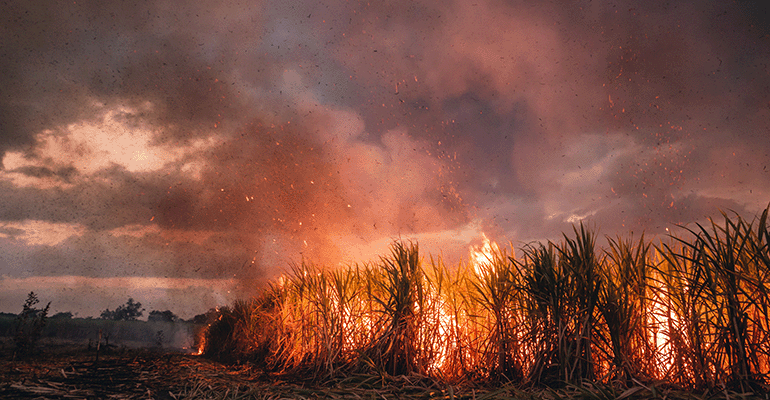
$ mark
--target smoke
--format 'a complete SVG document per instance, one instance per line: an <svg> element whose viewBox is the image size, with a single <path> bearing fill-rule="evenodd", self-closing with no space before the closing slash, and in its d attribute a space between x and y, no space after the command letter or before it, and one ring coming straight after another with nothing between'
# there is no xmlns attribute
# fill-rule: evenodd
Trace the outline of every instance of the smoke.
<svg viewBox="0 0 770 400"><path fill-rule="evenodd" d="M12 276L40 275L177 277L195 279L236 279L241 295L303 258L327 265L363 260L382 252L393 238L419 238L431 252L461 255L481 231L516 243L556 238L574 223L590 222L604 233L661 232L676 223L687 224L728 208L750 216L768 203L770 94L767 7L751 1L732 4L593 2L534 4L486 0L448 2L206 3L11 2L2 17L0 79L0 187L0 243L3 267Z"/></svg>

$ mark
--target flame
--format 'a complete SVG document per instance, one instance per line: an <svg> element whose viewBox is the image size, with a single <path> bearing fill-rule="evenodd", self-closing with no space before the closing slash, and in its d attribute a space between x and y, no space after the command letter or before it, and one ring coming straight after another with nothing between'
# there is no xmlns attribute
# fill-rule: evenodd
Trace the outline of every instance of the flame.
<svg viewBox="0 0 770 400"><path fill-rule="evenodd" d="M652 341L657 363L660 369L659 372L662 377L673 366L673 350L669 330L678 322L678 316L674 315L668 305L656 300L652 302L647 318L650 328L648 332L649 339ZM658 284L657 290L660 294L659 298L664 299L669 299L669 295L666 288Z"/></svg>
<svg viewBox="0 0 770 400"><path fill-rule="evenodd" d="M201 331L200 336L197 352L193 354L197 356L198 356L202 355L206 346L206 337L205 333L208 329L210 327L210 323L205 329Z"/></svg>
<svg viewBox="0 0 770 400"><path fill-rule="evenodd" d="M432 347L432 360L429 364L428 368L432 371L441 371L445 365L449 356L450 332L453 321L452 315L448 312L446 305L432 289L425 304L428 317L425 319L431 321L423 326L421 334L426 338L425 344ZM423 348L423 350L431 350L429 349Z"/></svg>
<svg viewBox="0 0 770 400"><path fill-rule="evenodd" d="M499 247L496 243L489 240L485 233L481 232L482 241L482 245L476 246L471 245L469 250L470 252L470 262L474 265L474 269L477 275L482 275L484 270L490 268L494 258L494 254L500 251Z"/></svg>

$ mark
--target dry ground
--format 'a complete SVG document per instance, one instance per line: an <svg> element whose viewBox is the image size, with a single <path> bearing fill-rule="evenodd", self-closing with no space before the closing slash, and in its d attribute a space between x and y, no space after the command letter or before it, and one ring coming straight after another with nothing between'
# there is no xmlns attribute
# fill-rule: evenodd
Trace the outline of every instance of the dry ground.
<svg viewBox="0 0 770 400"><path fill-rule="evenodd" d="M97 360L95 351L78 348L42 349L32 356L22 360L13 360L11 350L0 348L0 399L187 399L191 400L212 399L452 399L678 399L767 399L768 395L728 393L688 393L651 388L613 389L605 387L548 389L520 391L509 385L493 388L455 388L439 384L420 376L393 377L385 378L374 375L357 375L326 382L320 386L294 378L265 375L257 365L226 365L194 355L148 350L113 350L106 354L102 353Z"/></svg>
<svg viewBox="0 0 770 400"><path fill-rule="evenodd" d="M53 351L41 350L24 360L13 360L10 351L4 351L0 360L0 399L300 399L334 398L339 399L375 398L380 399L413 398L462 398L448 388L440 389L418 377L395 378L386 383L376 376L355 376L319 388L293 379L266 376L254 365L225 365L193 355L145 350L113 350L107 354L100 354L97 360L95 351L61 350ZM473 398L477 393L473 391L465 398Z"/></svg>
<svg viewBox="0 0 770 400"><path fill-rule="evenodd" d="M38 354L23 360L4 360L0 369L0 399L57 399L72 398L95 399L176 399L182 397L191 383L206 379L213 385L235 385L251 382L250 374L242 369L229 368L189 355L141 351L127 351L101 355L97 361L95 352L79 352L49 355Z"/></svg>

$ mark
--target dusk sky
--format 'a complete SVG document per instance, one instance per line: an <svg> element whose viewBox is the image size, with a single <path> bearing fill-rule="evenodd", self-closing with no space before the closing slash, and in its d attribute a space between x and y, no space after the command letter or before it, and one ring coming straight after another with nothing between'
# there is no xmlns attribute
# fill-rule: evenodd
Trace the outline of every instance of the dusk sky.
<svg viewBox="0 0 770 400"><path fill-rule="evenodd" d="M170 310L185 318L257 293L262 285L302 259L329 266L372 260L396 238L417 240L422 252L457 262L482 235L517 247L531 241L556 240L582 221L603 236L660 238L677 225L689 226L732 210L750 220L770 204L770 16L766 2L732 1L605 1L537 2L480 0L446 1L57 1L8 1L0 9L0 311L18 313L30 290L55 311L71 311L84 318L120 306L131 296L148 310Z"/></svg>

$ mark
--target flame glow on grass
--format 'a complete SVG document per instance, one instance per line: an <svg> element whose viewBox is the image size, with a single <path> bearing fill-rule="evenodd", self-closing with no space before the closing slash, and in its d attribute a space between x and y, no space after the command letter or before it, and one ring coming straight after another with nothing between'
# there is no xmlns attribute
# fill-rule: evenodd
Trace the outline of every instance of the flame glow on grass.
<svg viewBox="0 0 770 400"><path fill-rule="evenodd" d="M220 318L208 329L203 355L257 361L268 370L309 374L321 378L368 371L391 375L418 373L433 376L450 383L509 380L531 384L591 381L628 385L643 382L663 381L689 389L711 388L728 384L743 390L770 383L768 361L769 317L762 313L762 305L770 303L770 260L766 211L756 224L726 219L726 228L713 224L715 232L697 231L692 242L672 237L679 247L663 243L650 253L650 243L624 240L611 241L609 250L597 251L593 234L580 225L573 238L565 235L563 243L525 246L522 259L509 254L482 234L480 245L469 247L469 263L450 268L437 259L422 260L415 244L394 243L391 254L377 261L334 270L303 263L256 299L221 310ZM713 263L718 255L723 262L732 252L734 263Z"/></svg>
<svg viewBox="0 0 770 400"><path fill-rule="evenodd" d="M652 343L653 353L653 357L656 361L661 376L671 369L673 362L673 349L669 332L676 328L681 328L680 320L679 316L673 313L670 306L660 301L653 301L649 308L647 317L649 325L649 329L648 336ZM660 287L654 286L659 299L668 300L668 293L665 287Z"/></svg>

